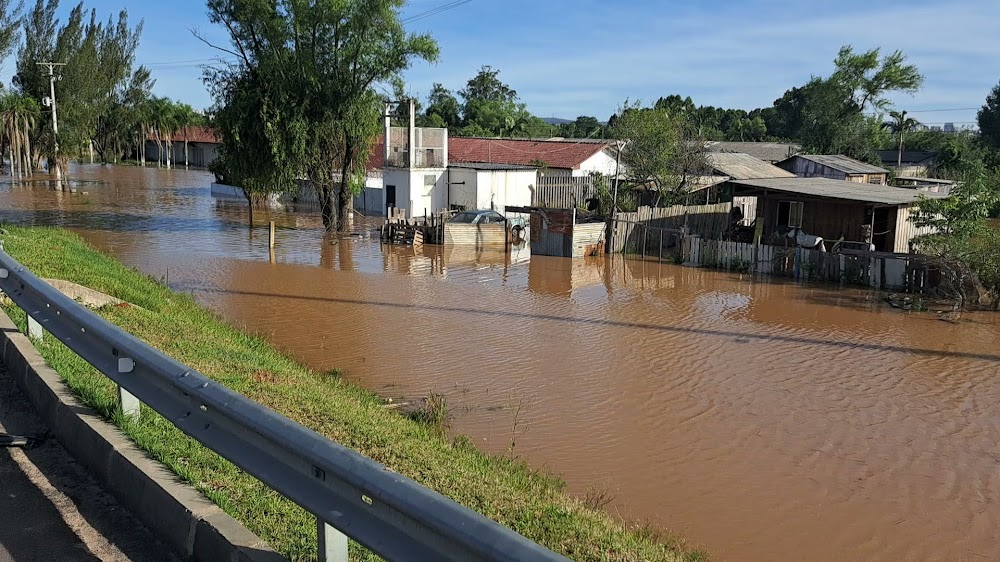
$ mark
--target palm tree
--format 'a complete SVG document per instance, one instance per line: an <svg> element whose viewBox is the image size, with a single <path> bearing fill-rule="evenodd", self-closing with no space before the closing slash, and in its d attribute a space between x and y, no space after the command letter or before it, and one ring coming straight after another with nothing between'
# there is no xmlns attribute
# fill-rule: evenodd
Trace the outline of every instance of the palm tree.
<svg viewBox="0 0 1000 562"><path fill-rule="evenodd" d="M889 114L893 120L883 123L883 128L899 134L898 150L897 169L901 168L902 154L904 147L904 133L909 132L916 128L920 123L914 119L907 117L907 112L890 111Z"/></svg>
<svg viewBox="0 0 1000 562"><path fill-rule="evenodd" d="M184 165L187 169L189 165L188 159L188 147L189 127L199 124L200 116L190 105L180 103L175 106L174 116L177 128L183 133L184 141Z"/></svg>
<svg viewBox="0 0 1000 562"><path fill-rule="evenodd" d="M37 102L32 97L10 93L5 93L0 98L0 147L6 149L10 156L11 176L20 178L32 175L32 153L30 133L40 112Z"/></svg>

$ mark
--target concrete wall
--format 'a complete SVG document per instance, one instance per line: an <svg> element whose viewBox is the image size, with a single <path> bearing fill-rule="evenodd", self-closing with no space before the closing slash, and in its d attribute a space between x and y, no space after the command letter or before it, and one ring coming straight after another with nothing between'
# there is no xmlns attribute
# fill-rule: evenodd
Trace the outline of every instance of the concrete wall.
<svg viewBox="0 0 1000 562"><path fill-rule="evenodd" d="M400 168L384 168L382 182L384 191L382 207L388 206L390 186L395 186L395 207L406 210L409 217L424 216L425 210L429 213L447 207L448 174L446 169L426 168L412 170Z"/></svg>
<svg viewBox="0 0 1000 562"><path fill-rule="evenodd" d="M97 412L81 403L56 372L48 366L27 337L21 333L6 315L0 312L0 356L9 376L15 380L53 434L75 458L125 506L185 560L223 560L253 562L278 562L286 560L193 488L182 483L162 465L152 460L115 427L106 422ZM8 500L10 507L17 508L17 500Z"/></svg>

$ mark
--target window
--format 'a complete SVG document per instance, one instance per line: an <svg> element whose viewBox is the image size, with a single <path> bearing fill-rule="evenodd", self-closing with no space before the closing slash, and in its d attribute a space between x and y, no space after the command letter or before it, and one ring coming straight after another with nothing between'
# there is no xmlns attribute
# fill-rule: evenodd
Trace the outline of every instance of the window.
<svg viewBox="0 0 1000 562"><path fill-rule="evenodd" d="M883 184L883 176L880 174L872 174L868 176L868 183L873 184L879 185Z"/></svg>
<svg viewBox="0 0 1000 562"><path fill-rule="evenodd" d="M791 228L802 228L804 203L798 202L780 201L778 207L777 226L782 227L787 226Z"/></svg>

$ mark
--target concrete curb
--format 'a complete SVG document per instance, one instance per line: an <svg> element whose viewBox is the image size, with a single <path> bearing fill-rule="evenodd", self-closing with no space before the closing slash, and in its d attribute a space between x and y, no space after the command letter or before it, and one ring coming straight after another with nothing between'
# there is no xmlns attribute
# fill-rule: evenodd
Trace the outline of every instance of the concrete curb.
<svg viewBox="0 0 1000 562"><path fill-rule="evenodd" d="M263 562L286 562L285 558L273 551L260 539L191 487L182 483L162 465L150 459L114 426L104 421L95 411L79 402L56 372L47 365L27 336L21 333L7 315L0 311L0 355L8 373L17 383L51 431L74 457L126 507L163 540L185 558L198 561Z"/></svg>

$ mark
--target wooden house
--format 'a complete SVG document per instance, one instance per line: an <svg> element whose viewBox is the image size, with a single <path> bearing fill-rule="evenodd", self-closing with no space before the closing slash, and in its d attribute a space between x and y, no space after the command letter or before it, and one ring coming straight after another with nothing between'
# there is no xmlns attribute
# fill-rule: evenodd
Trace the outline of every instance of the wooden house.
<svg viewBox="0 0 1000 562"><path fill-rule="evenodd" d="M776 166L790 172L799 177L808 178L820 177L866 184L887 185L889 171L842 155L812 155L798 154L777 163Z"/></svg>
<svg viewBox="0 0 1000 562"><path fill-rule="evenodd" d="M756 219L761 226L763 244L777 244L788 231L794 229L832 241L841 240L860 243L876 251L906 253L911 251L911 241L915 236L933 231L914 224L910 213L921 196L936 197L941 195L908 189L876 185L864 185L856 182L826 178L801 178L797 177L731 181L734 196L753 197L757 199Z"/></svg>

